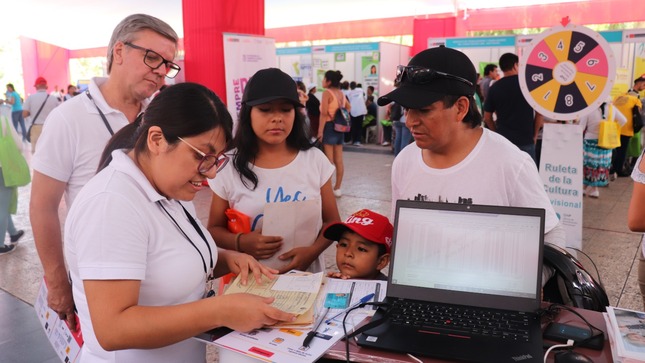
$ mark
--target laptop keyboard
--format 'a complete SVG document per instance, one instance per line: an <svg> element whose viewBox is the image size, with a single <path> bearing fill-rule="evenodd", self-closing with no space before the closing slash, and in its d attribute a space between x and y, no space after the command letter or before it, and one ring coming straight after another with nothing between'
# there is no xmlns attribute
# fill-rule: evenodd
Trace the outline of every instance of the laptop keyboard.
<svg viewBox="0 0 645 363"><path fill-rule="evenodd" d="M528 329L529 325L529 315L519 312L492 310L462 306L447 305L425 302L402 300L395 300L392 307L391 318L392 323L416 328L423 330L465 338L475 335L517 341L529 341Z"/></svg>

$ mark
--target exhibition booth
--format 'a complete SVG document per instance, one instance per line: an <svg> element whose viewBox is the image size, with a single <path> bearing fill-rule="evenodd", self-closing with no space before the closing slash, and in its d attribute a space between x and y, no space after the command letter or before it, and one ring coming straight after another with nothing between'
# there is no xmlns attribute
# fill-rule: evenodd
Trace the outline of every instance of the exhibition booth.
<svg viewBox="0 0 645 363"><path fill-rule="evenodd" d="M307 85L315 82L317 86L317 96L320 100L323 92L322 82L325 72L329 70L339 70L343 76L342 81L354 81L362 85L363 90L367 90L367 86L373 86L375 97L390 92L393 88L396 67L400 64L406 64L410 56L410 47L403 45L384 42L345 44L283 48L276 49L278 67L294 79L301 81ZM385 108L379 108L378 119L383 119L385 115ZM377 141L381 137L379 131Z"/></svg>

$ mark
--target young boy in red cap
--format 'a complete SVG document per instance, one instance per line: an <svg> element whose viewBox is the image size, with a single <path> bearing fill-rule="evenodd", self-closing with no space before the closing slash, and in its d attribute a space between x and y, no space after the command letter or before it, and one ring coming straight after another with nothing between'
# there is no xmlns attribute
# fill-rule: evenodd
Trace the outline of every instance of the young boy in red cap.
<svg viewBox="0 0 645 363"><path fill-rule="evenodd" d="M329 225L324 231L324 237L337 242L336 263L340 272L330 272L327 276L345 279L362 279L387 280L387 276L380 272L390 262L390 251L392 243L393 227L387 217L369 210L363 209L351 215L344 223L338 222Z"/></svg>

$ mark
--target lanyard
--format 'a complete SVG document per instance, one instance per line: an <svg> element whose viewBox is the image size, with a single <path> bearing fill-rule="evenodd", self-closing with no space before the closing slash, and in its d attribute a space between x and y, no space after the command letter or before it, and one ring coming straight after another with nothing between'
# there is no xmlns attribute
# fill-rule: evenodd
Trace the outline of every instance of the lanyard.
<svg viewBox="0 0 645 363"><path fill-rule="evenodd" d="M188 241L195 249L199 254L202 260L204 272L207 276L207 280L213 279L213 256L211 248L203 232L199 227L194 219L181 203L177 202L182 208L191 224L195 229L204 241L208 249L210 257L210 268L211 274L209 275L207 268L205 259L202 253L192 240L188 236L179 225L177 222L161 203L161 201L155 202L159 205L170 218L185 237Z"/></svg>
<svg viewBox="0 0 645 363"><path fill-rule="evenodd" d="M105 116L98 106L96 104L88 89L85 93L87 96L92 102L96 108L100 115L106 127L111 135L115 135Z"/></svg>

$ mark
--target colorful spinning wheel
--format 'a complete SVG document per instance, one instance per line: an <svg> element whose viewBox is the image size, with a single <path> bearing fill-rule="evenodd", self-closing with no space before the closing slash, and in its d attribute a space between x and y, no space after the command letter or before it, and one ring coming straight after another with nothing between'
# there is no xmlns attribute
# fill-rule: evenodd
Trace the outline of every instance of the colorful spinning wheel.
<svg viewBox="0 0 645 363"><path fill-rule="evenodd" d="M615 65L613 53L609 45L601 35L588 28L569 24L565 26L557 26L545 31L533 39L520 58L519 77L522 92L529 104L539 113L556 120L574 120L587 114L600 106L606 99L613 85L615 77Z"/></svg>

